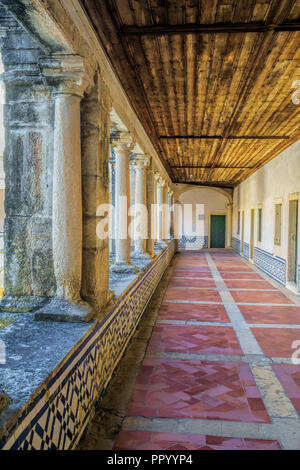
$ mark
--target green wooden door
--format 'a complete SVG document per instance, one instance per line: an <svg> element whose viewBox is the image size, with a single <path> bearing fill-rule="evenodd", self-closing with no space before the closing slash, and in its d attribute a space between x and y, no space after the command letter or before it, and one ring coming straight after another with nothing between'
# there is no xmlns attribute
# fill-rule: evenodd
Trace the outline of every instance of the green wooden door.
<svg viewBox="0 0 300 470"><path fill-rule="evenodd" d="M210 247L213 248L225 248L225 234L226 220L226 216L224 215L211 215L211 234L210 232L211 240Z"/></svg>

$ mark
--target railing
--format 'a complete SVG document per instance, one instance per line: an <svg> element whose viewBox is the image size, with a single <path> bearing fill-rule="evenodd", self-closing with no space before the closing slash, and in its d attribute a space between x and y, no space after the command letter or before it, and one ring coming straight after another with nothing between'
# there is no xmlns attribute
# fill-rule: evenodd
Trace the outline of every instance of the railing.
<svg viewBox="0 0 300 470"><path fill-rule="evenodd" d="M173 240L153 261L147 268L119 297L116 304L110 312L103 320L95 322L83 337L51 373L30 398L26 404L12 417L10 422L0 434L0 449L6 449L67 450L75 447L93 414L95 405L105 390L121 358L128 343L132 337L142 315L166 268L175 254L175 241Z"/></svg>

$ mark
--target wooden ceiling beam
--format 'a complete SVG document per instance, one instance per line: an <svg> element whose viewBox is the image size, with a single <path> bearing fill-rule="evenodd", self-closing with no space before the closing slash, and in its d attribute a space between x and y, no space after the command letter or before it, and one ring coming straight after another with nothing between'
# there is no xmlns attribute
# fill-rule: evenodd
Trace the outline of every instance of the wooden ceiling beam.
<svg viewBox="0 0 300 470"><path fill-rule="evenodd" d="M187 165L183 165L179 166L175 165L171 165L171 168L178 169L195 169L208 170L212 169L212 166L198 166L190 165L192 166ZM243 170L253 169L256 167L246 167L228 166L217 166L213 168L214 169L226 169L230 170L234 169Z"/></svg>
<svg viewBox="0 0 300 470"><path fill-rule="evenodd" d="M238 140L239 139L260 140L287 140L291 137L287 136L249 136L245 135L237 136L222 136L214 135L216 136L202 135L197 136L191 135L176 135L172 136L160 136L160 139L220 139L218 140L227 139L234 139Z"/></svg>
<svg viewBox="0 0 300 470"><path fill-rule="evenodd" d="M124 26L120 28L119 33L122 35L159 35L182 34L198 33L205 34L230 33L261 33L273 31L277 32L288 31L300 31L300 22L288 22L280 24L270 24L249 22L251 23L230 23L208 24L195 24L173 25L158 25L138 27L134 26Z"/></svg>

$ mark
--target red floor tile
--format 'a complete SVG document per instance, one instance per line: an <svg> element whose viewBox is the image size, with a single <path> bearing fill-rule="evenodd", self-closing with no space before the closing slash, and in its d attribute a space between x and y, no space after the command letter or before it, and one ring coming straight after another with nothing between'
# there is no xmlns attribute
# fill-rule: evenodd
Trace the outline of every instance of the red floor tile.
<svg viewBox="0 0 300 470"><path fill-rule="evenodd" d="M277 289L268 282L263 280L233 280L226 280L225 283L226 284L228 288L239 289L252 289L259 290L268 289L275 290Z"/></svg>
<svg viewBox="0 0 300 470"><path fill-rule="evenodd" d="M260 346L266 355L270 357L292 357L294 350L292 347L292 343L297 340L300 341L300 329L269 328L261 328L253 328L251 329L254 335Z"/></svg>
<svg viewBox="0 0 300 470"><path fill-rule="evenodd" d="M241 302L242 303L253 303L286 304L293 304L291 300L282 293L278 291L274 291L270 292L262 291L258 292L252 291L230 291L233 298L237 303Z"/></svg>
<svg viewBox="0 0 300 470"><path fill-rule="evenodd" d="M215 304L202 304L170 303L162 303L159 314L158 319L161 320L173 320L196 321L211 321L222 322L226 323L230 321L223 305Z"/></svg>
<svg viewBox="0 0 300 470"><path fill-rule="evenodd" d="M275 306L253 305L239 305L239 308L245 319L248 323L252 323L277 324L300 324L300 307L292 305L288 306Z"/></svg>
<svg viewBox="0 0 300 470"><path fill-rule="evenodd" d="M179 279L175 277L171 277L169 284L169 287L185 287L212 288L216 288L216 285L214 280L213 279L209 280L197 279Z"/></svg>
<svg viewBox="0 0 300 470"><path fill-rule="evenodd" d="M192 272L180 270L176 270L176 269L173 271L172 278L180 277L189 278L213 278L211 272Z"/></svg>
<svg viewBox="0 0 300 470"><path fill-rule="evenodd" d="M276 374L287 394L299 415L300 417L300 365L273 365L273 368Z"/></svg>
<svg viewBox="0 0 300 470"><path fill-rule="evenodd" d="M203 290L193 289L189 289L187 290L179 288L171 288L171 287L167 289L164 300L179 300L200 301L221 302L221 298L218 291L211 290L207 289Z"/></svg>
<svg viewBox="0 0 300 470"><path fill-rule="evenodd" d="M175 352L193 354L215 354L238 355L244 355L242 351L234 331L232 327L197 325L183 325L159 324L154 328L148 350L150 352Z"/></svg>
<svg viewBox="0 0 300 470"><path fill-rule="evenodd" d="M187 434L177 434L157 432L123 431L120 432L115 447L116 450L200 450L281 450L280 444L276 441L272 440L268 440L239 438L215 436L211 436Z"/></svg>
<svg viewBox="0 0 300 470"><path fill-rule="evenodd" d="M174 360L164 359L148 359L144 360L127 413L129 415L139 415L149 417L190 418L228 420L250 422L269 422L269 418L258 389L255 383L249 365L240 363L208 362Z"/></svg>
<svg viewBox="0 0 300 470"><path fill-rule="evenodd" d="M202 267L196 266L198 267L192 267L187 265L183 265L181 266L175 266L174 271L184 271L194 273L211 273L211 271L209 267Z"/></svg>
<svg viewBox="0 0 300 470"><path fill-rule="evenodd" d="M245 272L241 272L235 273L237 272L224 271L220 271L220 273L223 279L236 279L240 280L253 279L259 279L263 280L264 278L257 273L253 272L254 271Z"/></svg>

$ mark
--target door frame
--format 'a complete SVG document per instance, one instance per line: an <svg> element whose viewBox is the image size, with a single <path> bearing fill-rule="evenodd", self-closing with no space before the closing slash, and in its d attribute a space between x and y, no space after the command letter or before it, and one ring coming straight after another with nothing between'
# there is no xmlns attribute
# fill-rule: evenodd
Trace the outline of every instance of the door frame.
<svg viewBox="0 0 300 470"><path fill-rule="evenodd" d="M288 200L288 222L287 227L288 225L287 248L287 271L286 269L287 282L293 284L298 285L298 270L299 260L298 262L299 254L299 207L300 193L294 193L289 195ZM295 279L289 279L290 263L291 263L289 251L290 251L290 203L295 201L297 202L296 223L296 239L295 241L296 249L294 266L295 272Z"/></svg>
<svg viewBox="0 0 300 470"><path fill-rule="evenodd" d="M256 209L252 208L250 210L250 231L249 250L249 259L252 263L253 261L254 254L255 238L255 210Z"/></svg>
<svg viewBox="0 0 300 470"><path fill-rule="evenodd" d="M224 249L226 248L227 238L227 213L225 212L221 212L210 212L209 215L209 219L208 236L208 247L211 248L211 216L216 215L220 215L225 216L225 245Z"/></svg>

